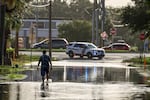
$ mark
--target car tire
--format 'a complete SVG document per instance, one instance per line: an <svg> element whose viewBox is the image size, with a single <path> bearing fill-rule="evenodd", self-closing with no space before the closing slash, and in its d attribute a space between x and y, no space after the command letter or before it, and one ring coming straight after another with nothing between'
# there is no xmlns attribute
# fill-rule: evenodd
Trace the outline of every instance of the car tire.
<svg viewBox="0 0 150 100"><path fill-rule="evenodd" d="M92 59L92 57L93 57L91 53L87 53L87 55L88 59Z"/></svg>
<svg viewBox="0 0 150 100"><path fill-rule="evenodd" d="M74 53L71 51L70 50L68 54L70 58L73 58L74 57Z"/></svg>
<svg viewBox="0 0 150 100"><path fill-rule="evenodd" d="M102 59L102 56L99 56L98 59Z"/></svg>

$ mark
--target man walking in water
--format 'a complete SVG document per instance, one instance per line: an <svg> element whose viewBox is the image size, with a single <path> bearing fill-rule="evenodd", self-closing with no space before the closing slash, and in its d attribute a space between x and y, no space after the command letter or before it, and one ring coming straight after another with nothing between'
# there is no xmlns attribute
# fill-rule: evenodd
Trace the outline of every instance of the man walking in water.
<svg viewBox="0 0 150 100"><path fill-rule="evenodd" d="M44 54L40 56L38 64L38 70L39 68L40 63L41 65L41 71L42 81L42 85L44 85L45 74L46 74L47 84L48 86L48 82L50 70L52 70L52 66L51 59L47 54L46 56L46 50L44 50L43 53Z"/></svg>

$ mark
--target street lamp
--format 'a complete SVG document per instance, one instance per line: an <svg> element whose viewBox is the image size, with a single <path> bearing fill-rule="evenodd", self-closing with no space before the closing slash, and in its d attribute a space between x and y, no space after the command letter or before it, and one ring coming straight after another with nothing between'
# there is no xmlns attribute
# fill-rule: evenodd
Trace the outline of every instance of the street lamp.
<svg viewBox="0 0 150 100"><path fill-rule="evenodd" d="M49 56L52 57L51 51L52 53L51 48L51 8L52 0L47 0L47 3L46 0L42 1L40 1L44 3L39 3L38 0L37 1L36 3L35 0L34 0L28 4L30 5L28 6L34 7L38 7L38 8L42 7L46 7L49 6Z"/></svg>

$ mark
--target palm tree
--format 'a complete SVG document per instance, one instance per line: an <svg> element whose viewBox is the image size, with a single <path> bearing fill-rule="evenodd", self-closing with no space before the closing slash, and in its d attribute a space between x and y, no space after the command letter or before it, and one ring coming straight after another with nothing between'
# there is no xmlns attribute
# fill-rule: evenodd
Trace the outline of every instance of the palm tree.
<svg viewBox="0 0 150 100"><path fill-rule="evenodd" d="M1 0L1 4L6 6L5 15L5 22L3 23L5 23L4 27L5 25L4 30L5 34L4 37L5 35L4 42L4 57L8 57L7 56L6 50L8 41L7 41L9 38L10 33L11 35L11 30L15 30L16 32L16 42L15 51L16 55L14 56L18 57L18 33L20 28L22 24L23 14L26 10L27 9L26 4L26 3L30 1L31 0ZM6 62L3 60L2 60L2 61Z"/></svg>

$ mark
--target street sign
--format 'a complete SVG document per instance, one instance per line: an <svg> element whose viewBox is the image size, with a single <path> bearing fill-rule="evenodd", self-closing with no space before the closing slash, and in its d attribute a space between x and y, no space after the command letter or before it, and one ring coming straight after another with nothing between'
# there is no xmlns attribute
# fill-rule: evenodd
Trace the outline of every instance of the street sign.
<svg viewBox="0 0 150 100"><path fill-rule="evenodd" d="M145 33L141 33L139 37L141 39L139 40L144 40L145 38Z"/></svg>
<svg viewBox="0 0 150 100"><path fill-rule="evenodd" d="M105 31L100 34L100 35L103 39L104 41L107 37L108 39L108 36L106 32Z"/></svg>
<svg viewBox="0 0 150 100"><path fill-rule="evenodd" d="M111 28L110 31L110 35L116 35L117 31L116 33L116 28Z"/></svg>

